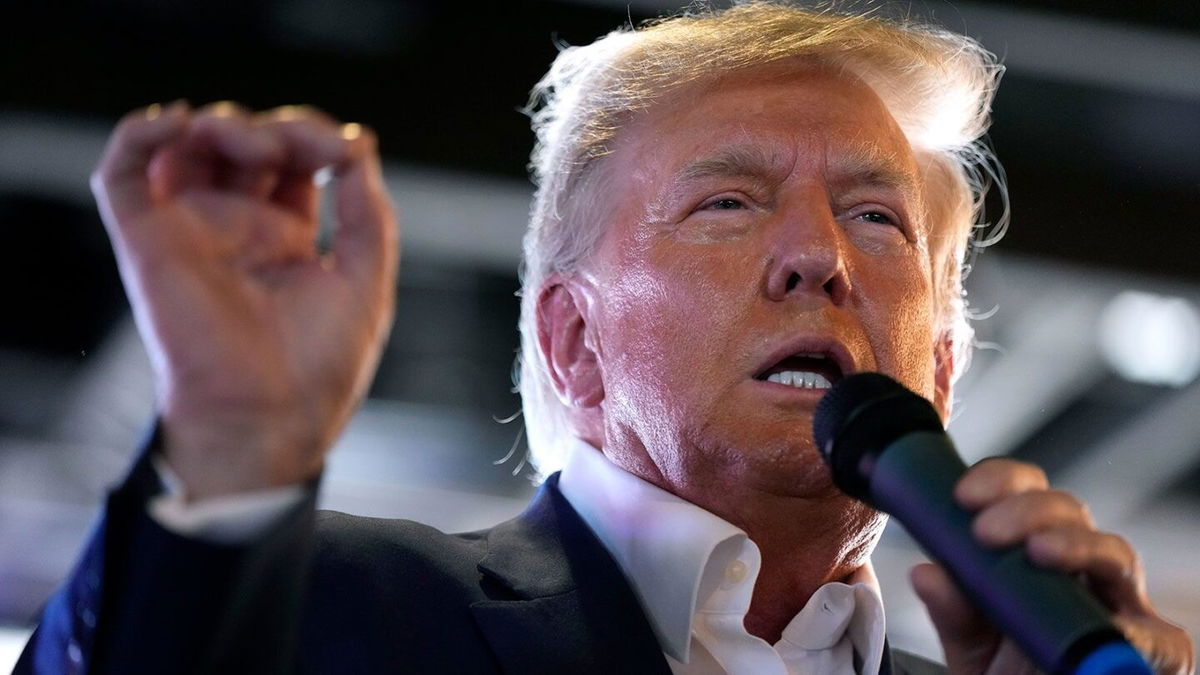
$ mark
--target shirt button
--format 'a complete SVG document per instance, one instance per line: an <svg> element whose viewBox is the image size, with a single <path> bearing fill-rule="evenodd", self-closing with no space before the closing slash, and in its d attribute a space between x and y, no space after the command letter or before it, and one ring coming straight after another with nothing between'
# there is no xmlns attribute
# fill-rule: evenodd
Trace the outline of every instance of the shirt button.
<svg viewBox="0 0 1200 675"><path fill-rule="evenodd" d="M741 583L747 576L748 569L745 563L740 560L733 560L725 569L725 579L726 583L733 585Z"/></svg>

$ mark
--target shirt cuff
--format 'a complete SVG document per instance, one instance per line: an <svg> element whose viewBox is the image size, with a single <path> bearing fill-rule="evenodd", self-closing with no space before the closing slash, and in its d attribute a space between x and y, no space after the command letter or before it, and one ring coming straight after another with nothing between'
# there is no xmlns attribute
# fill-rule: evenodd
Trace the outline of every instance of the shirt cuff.
<svg viewBox="0 0 1200 675"><path fill-rule="evenodd" d="M185 500L182 483L159 456L151 460L165 491L149 500L146 509L153 520L172 533L216 544L233 545L246 544L268 532L276 523L280 522L288 511L303 500L306 493L305 486L300 484L231 495L206 498L190 503Z"/></svg>

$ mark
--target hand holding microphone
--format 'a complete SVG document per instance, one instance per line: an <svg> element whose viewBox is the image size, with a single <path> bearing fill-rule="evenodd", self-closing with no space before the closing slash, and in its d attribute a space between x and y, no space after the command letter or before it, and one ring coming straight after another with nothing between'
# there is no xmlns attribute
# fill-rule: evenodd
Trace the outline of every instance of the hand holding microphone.
<svg viewBox="0 0 1200 675"><path fill-rule="evenodd" d="M989 471L1000 478L1021 478L1023 465L1006 461L988 462L971 471L971 480L961 480L967 471L929 403L883 375L868 373L844 379L824 398L814 420L814 436L841 490L895 516L949 573L962 593L1039 667L1050 673L1148 673L1152 671L1117 628L1107 610L1067 573L1080 571L1096 577L1094 566L1111 565L1120 555L1097 553L1089 560L1038 560L1062 571L1053 571L1032 562L1027 551L1038 537L1075 532L1093 542L1118 541L1128 553L1133 569L1137 566L1127 543L1082 526L1086 512L1073 527L1039 529L1035 521L1048 510L1036 507L1063 502L1064 494L1045 491L1044 478L1038 473L1040 485L1010 486L982 499L972 499L964 488L986 485ZM1139 571L1120 579L1097 579L1104 601L1118 611L1121 626L1153 660L1158 672L1190 672L1194 662L1191 645L1183 631L1158 617L1145 599ZM934 617L945 644L949 665L963 672L1013 672L1013 645L974 640L968 626L955 624L942 615ZM1019 536L1006 547L993 548L980 543L979 539L998 539L974 522L1002 517Z"/></svg>

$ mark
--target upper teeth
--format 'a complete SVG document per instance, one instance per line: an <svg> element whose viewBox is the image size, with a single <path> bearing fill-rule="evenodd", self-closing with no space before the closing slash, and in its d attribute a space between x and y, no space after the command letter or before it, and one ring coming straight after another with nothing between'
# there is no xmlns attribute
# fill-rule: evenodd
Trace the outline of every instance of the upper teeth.
<svg viewBox="0 0 1200 675"><path fill-rule="evenodd" d="M803 371L785 371L769 375L766 381L788 385L800 388L829 388L832 386L830 381L825 377L818 373Z"/></svg>

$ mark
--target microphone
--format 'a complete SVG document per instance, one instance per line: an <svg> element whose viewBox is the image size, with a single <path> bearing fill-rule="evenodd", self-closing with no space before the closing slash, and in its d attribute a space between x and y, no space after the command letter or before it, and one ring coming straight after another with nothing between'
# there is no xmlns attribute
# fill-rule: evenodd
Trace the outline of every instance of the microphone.
<svg viewBox="0 0 1200 675"><path fill-rule="evenodd" d="M948 571L961 590L997 627L1016 642L1039 668L1055 675L1150 675L1152 671L1112 622L1109 613L1069 575L1035 566L1020 546L1004 550L987 549L976 542L971 532L972 514L956 504L952 490L966 470L931 403L889 378L877 373L861 373L842 379L820 401L813 420L814 438L839 490L897 518L919 544Z"/></svg>

